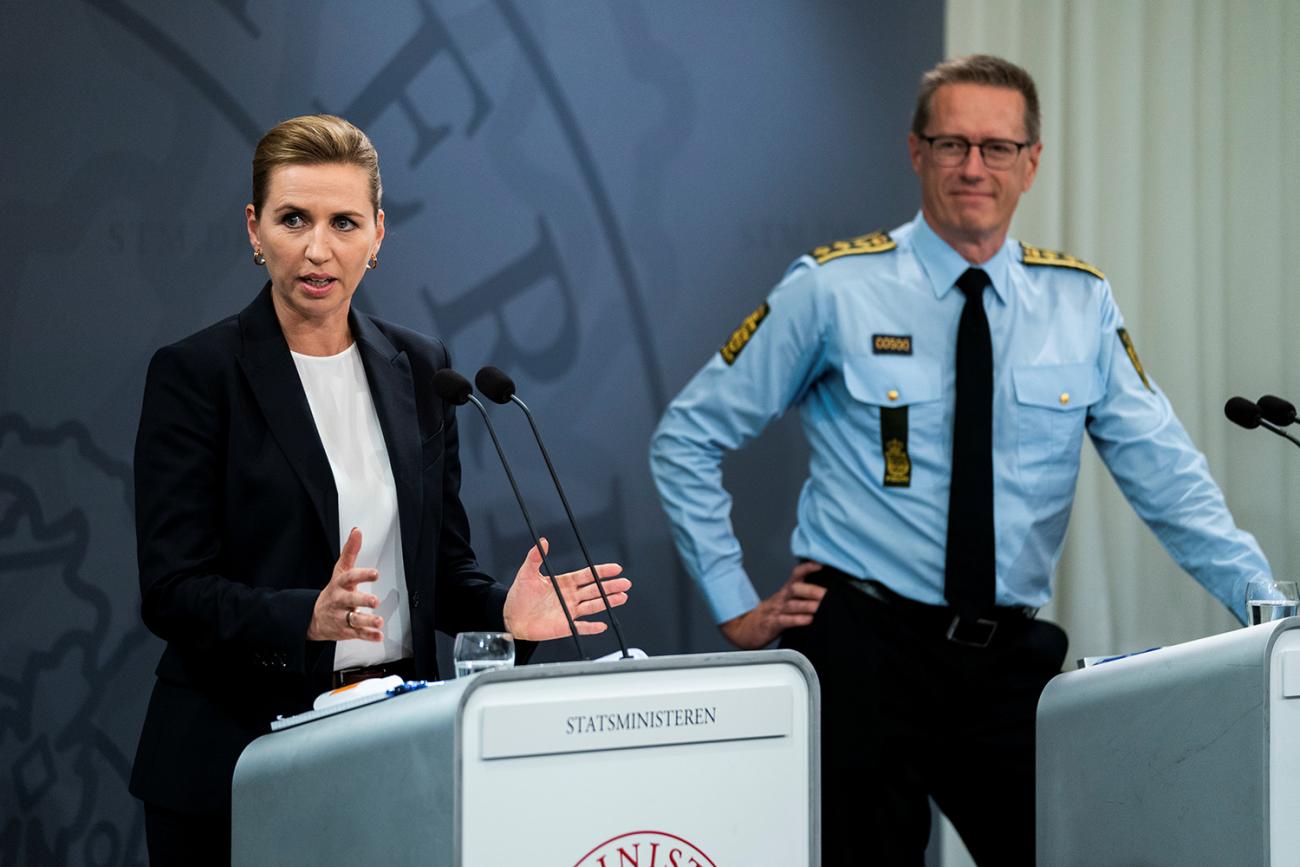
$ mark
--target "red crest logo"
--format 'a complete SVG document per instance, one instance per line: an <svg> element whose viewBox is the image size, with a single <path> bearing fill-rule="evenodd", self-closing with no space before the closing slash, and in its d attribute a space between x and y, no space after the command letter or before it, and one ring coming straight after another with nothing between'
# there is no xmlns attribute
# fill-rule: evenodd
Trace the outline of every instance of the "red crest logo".
<svg viewBox="0 0 1300 867"><path fill-rule="evenodd" d="M675 835L657 831L643 830L622 834L601 843L588 852L576 863L574 867L716 867L713 861L693 844Z"/></svg>

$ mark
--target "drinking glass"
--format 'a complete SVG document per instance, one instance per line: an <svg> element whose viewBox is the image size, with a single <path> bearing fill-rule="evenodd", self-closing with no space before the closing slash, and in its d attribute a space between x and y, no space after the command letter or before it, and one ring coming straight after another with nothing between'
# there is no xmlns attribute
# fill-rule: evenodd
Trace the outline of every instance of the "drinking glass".
<svg viewBox="0 0 1300 867"><path fill-rule="evenodd" d="M514 666L515 652L513 638L508 632L464 632L457 635L454 644L453 655L456 678L495 668L506 668Z"/></svg>
<svg viewBox="0 0 1300 867"><path fill-rule="evenodd" d="M1262 577L1250 580L1246 592L1246 601L1248 616L1248 625L1255 625L1297 615L1300 605L1300 593L1295 582L1274 580Z"/></svg>

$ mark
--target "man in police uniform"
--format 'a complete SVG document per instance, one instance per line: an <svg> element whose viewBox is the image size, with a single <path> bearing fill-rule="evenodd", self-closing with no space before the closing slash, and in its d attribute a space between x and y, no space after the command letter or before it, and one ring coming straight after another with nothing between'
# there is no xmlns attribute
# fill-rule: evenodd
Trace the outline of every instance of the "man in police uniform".
<svg viewBox="0 0 1300 867"><path fill-rule="evenodd" d="M921 211L909 224L815 249L795 262L778 286L671 404L653 438L650 462L682 556L726 637L740 648L760 648L775 639L808 655L819 673L823 702L823 864L921 864L929 829L927 795L933 796L981 865L1032 864L1034 857L1034 713L1040 691L1061 668L1067 642L1062 630L1033 616L1048 601L1071 507L1085 430L1129 500L1181 566L1240 617L1247 577L1270 569L1252 536L1236 528L1218 489L1163 393L1142 369L1106 278L1089 264L1007 238L1016 203L1034 180L1042 149L1036 88L1027 72L997 57L975 56L944 62L923 77L908 143L912 166L921 182ZM723 451L738 447L791 406L799 408L811 447L810 476L802 489L791 547L800 564L777 593L760 601L743 567L719 467Z"/></svg>

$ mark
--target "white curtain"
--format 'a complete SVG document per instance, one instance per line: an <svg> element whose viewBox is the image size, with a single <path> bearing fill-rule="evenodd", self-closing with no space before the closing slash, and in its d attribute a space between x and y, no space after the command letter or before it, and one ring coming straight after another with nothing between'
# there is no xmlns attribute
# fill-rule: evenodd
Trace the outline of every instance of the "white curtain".
<svg viewBox="0 0 1300 867"><path fill-rule="evenodd" d="M1162 387L1223 488L1237 522L1257 536L1278 577L1296 579L1300 556L1295 530L1300 519L1300 451L1262 430L1247 432L1226 422L1221 407L1236 393L1254 400L1266 392L1300 400L1300 300L1286 255L1298 241L1300 188L1300 3L1295 0L1108 0L949 0L946 17L946 55L992 52L1027 67L1039 87L1045 147L1036 186L1022 201L1012 235L1033 244L1068 251L1106 271L1146 369ZM1173 563L1128 505L1088 446L1053 605L1043 613L1069 630L1073 658L1172 644L1235 628L1237 622ZM946 828L944 864L954 867L967 862Z"/></svg>

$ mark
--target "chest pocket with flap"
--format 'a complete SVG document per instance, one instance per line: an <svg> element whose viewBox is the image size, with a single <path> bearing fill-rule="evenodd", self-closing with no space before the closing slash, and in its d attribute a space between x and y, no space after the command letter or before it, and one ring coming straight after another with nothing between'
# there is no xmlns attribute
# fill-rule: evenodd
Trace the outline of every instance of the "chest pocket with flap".
<svg viewBox="0 0 1300 867"><path fill-rule="evenodd" d="M1102 390L1100 379L1095 366L1089 363L1053 365L1025 365L1015 367L1012 371L1016 402L1018 441L1018 456L1023 469L1040 470L1051 465L1069 470L1077 466L1077 452L1081 446L1088 408L1100 398Z"/></svg>

